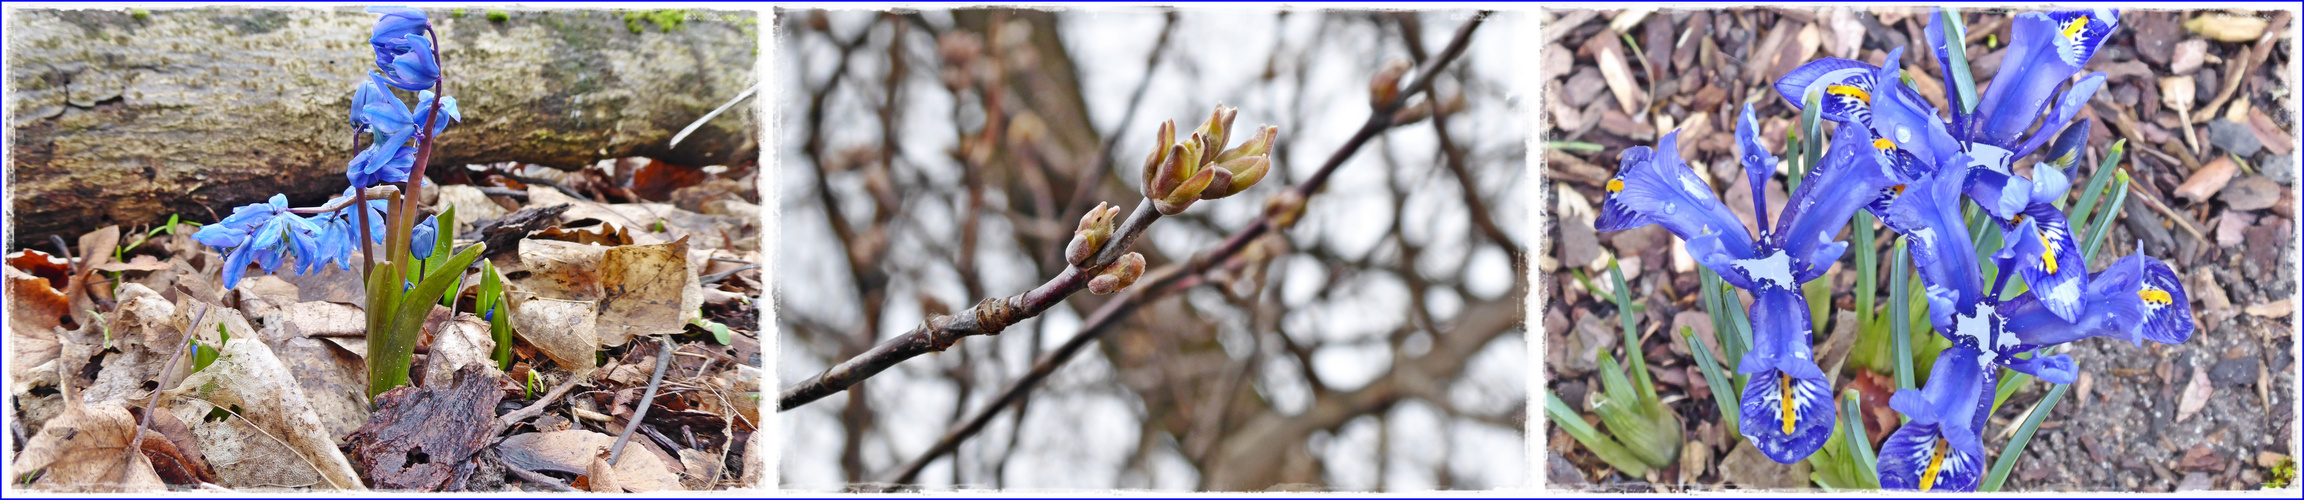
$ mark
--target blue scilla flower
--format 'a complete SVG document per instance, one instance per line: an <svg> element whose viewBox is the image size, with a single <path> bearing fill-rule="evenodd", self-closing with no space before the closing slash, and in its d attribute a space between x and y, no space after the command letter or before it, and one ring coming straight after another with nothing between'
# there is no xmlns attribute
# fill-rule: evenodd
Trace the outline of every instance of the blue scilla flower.
<svg viewBox="0 0 2304 500"><path fill-rule="evenodd" d="M347 165L347 176L355 188L364 188L378 184L406 181L417 151L416 133L420 127L416 114L433 107L434 94L429 90L418 92L419 104L413 111L401 100L390 93L382 77L371 72L369 79L362 82L356 90L354 100L355 108L350 122L374 134L375 140ZM449 123L461 121L460 111L454 97L440 99L440 112L430 120L433 124L432 134L438 135Z"/></svg>
<svg viewBox="0 0 2304 500"><path fill-rule="evenodd" d="M333 262L338 263L341 269L350 270L350 255L360 250L359 239L362 233L359 228L360 219L356 205L347 205L337 210L316 215L309 219L314 226L319 229L319 252L326 262L315 263L312 270L316 270L318 265ZM385 220L388 204L386 200L377 199L365 202L368 213L369 236L372 244L383 244L385 235ZM348 188L343 196L348 198L354 195L354 189Z"/></svg>
<svg viewBox="0 0 2304 500"><path fill-rule="evenodd" d="M437 244L439 232L437 215L430 216L412 228L410 243L410 250L413 257L419 259L425 259L431 256Z"/></svg>
<svg viewBox="0 0 2304 500"><path fill-rule="evenodd" d="M370 41L376 55L376 65L392 86L411 91L425 90L433 87L439 80L441 71L434 50L432 40L421 34L430 31L427 16L420 10L404 7L370 7L367 12L382 14L374 28Z"/></svg>
<svg viewBox="0 0 2304 500"><path fill-rule="evenodd" d="M194 239L224 254L225 260L222 276L226 288L234 288L243 275L252 261L268 273L276 271L289 252L294 252L299 262L318 262L322 260L317 244L319 230L303 218L289 212L286 197L276 194L267 201L235 208L234 213L215 224L205 226L194 234Z"/></svg>
<svg viewBox="0 0 2304 500"><path fill-rule="evenodd" d="M1814 363L1811 318L1799 284L1821 277L1846 249L1847 243L1833 240L1855 211L1870 203L1879 189L1900 182L1889 168L1891 161L1865 127L1839 127L1829 151L1791 196L1777 224L1770 231L1763 187L1778 162L1755 139L1757 126L1748 104L1736 126L1741 162L1754 187L1757 222L1763 230L1756 239L1677 154L1676 132L1665 136L1656 149L1634 147L1623 152L1619 173L1604 186L1608 194L1595 227L1606 232L1657 224L1688 241L1689 253L1732 285L1750 291L1755 300L1748 310L1756 340L1736 369L1750 378L1740 402L1741 432L1770 458L1783 464L1801 460L1823 446L1837 417L1826 376Z"/></svg>

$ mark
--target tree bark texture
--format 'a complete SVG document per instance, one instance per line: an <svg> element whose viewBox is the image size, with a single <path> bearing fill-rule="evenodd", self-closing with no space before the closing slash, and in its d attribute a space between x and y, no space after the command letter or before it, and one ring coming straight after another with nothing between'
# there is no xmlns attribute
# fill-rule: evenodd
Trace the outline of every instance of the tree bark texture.
<svg viewBox="0 0 2304 500"><path fill-rule="evenodd" d="M376 16L353 8L211 8L172 10L13 10L6 21L9 133L8 185L14 228L11 247L105 225L159 223L175 212L197 222L282 192L299 205L316 204L346 188L345 165L356 151L348 117L353 88L376 66L367 39ZM756 163L758 119L748 106L737 106L710 121L673 148L666 144L678 131L753 85L758 50L757 21L752 12L676 11L509 11L501 18L481 9L427 9L439 34L449 96L457 97L465 121L444 133L431 159L432 169L483 162L513 161L574 169L607 157L646 156L689 165Z"/></svg>

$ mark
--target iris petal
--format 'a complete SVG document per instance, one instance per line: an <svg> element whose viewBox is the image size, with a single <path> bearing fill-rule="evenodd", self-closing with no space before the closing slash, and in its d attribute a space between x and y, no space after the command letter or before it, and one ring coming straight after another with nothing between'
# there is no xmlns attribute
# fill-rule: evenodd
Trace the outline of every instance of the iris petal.
<svg viewBox="0 0 2304 500"><path fill-rule="evenodd" d="M1818 117L1845 124L1867 125L1871 123L1872 97L1877 89L1877 67L1864 62L1841 58L1824 58L1811 61L1793 69L1777 80L1775 86L1779 94L1795 108L1804 107L1806 96L1812 93L1821 93Z"/></svg>
<svg viewBox="0 0 2304 500"><path fill-rule="evenodd" d="M2068 321L2049 311L2039 298L2040 290L2033 290L2003 303L1999 310L2007 319L2007 327L2019 344L2010 350L2030 350L2102 335L2139 344L2143 338L2140 331L2149 327L2146 296L2151 295L2144 287L2149 262L2158 262L2148 257L2133 255L2117 260L2105 270L2090 277L2084 298L2079 302L2084 306L2075 319ZM2188 335L2190 321L2187 309L2182 317Z"/></svg>
<svg viewBox="0 0 2304 500"><path fill-rule="evenodd" d="M1749 311L1754 329L1755 345L1738 367L1738 372L1750 376L1740 402L1740 430L1763 454L1780 463L1794 463L1821 449L1838 417L1825 374L1814 364L1812 350L1812 329L1804 297L1796 290L1772 287L1755 291L1755 300Z"/></svg>
<svg viewBox="0 0 2304 500"><path fill-rule="evenodd" d="M1935 325L1951 325L1955 312L1970 312L1983 301L1983 280L1976 260L1976 253L1960 208L1961 171L1956 170L1938 171L1929 178L1914 183L1882 219L1886 225L1909 239L1912 258L1931 304L1929 314Z"/></svg>
<svg viewBox="0 0 2304 500"><path fill-rule="evenodd" d="M1665 135L1657 149L1639 146L1627 149L1622 155L1618 175L1607 183L1607 194L1594 227L1602 231L1618 231L1656 223L1691 243L1691 251L1699 238L1707 238L1708 253L1734 258L1750 258L1754 253L1753 242L1741 223L1726 207L1703 180L1678 157L1677 133ZM1738 273L1721 259L1705 260L1705 264L1742 288L1749 282L1732 276Z"/></svg>
<svg viewBox="0 0 2304 500"><path fill-rule="evenodd" d="M1833 240L1849 222L1856 211L1875 201L1881 190L1900 183L1882 162L1887 157L1873 146L1873 135L1864 127L1845 126L1837 128L1830 149L1787 201L1776 231L1768 235L1766 246L1781 248L1793 258L1795 281L1806 282L1821 276L1837 260L1849 243Z"/></svg>
<svg viewBox="0 0 2304 500"><path fill-rule="evenodd" d="M2165 344L2181 343L2187 341L2195 328L2186 293L2180 279L2167 263L2149 257L2133 255L2127 258L2144 259L2144 271L2141 286L2137 293L2143 301L2145 321L2141 335L2146 339Z"/></svg>

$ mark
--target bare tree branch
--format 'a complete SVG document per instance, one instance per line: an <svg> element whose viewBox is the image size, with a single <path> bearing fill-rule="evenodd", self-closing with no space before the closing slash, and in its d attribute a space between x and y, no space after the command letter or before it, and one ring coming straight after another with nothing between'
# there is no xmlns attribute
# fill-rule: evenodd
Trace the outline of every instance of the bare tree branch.
<svg viewBox="0 0 2304 500"><path fill-rule="evenodd" d="M1156 276L1127 291L1120 300L1110 302L1089 316L1080 333L1035 363L1033 369L1002 392L1001 396L960 427L952 429L932 447L893 475L886 483L905 484L913 482L928 463L956 449L959 443L983 429L1002 409L1016 401L1133 310L1149 302L1205 282L1207 271L1231 259L1263 234L1280 227L1269 212L1207 252L1197 255L1183 265L1166 267ZM1428 88L1441 70L1463 53L1474 31L1491 12L1481 11L1461 26L1448 46L1389 102L1375 108L1363 126L1333 154L1309 179L1276 196L1296 196L1297 205L1319 191L1331 174L1368 141L1389 128L1394 115L1406 99ZM852 360L795 389L808 389L859 360ZM1117 256L1110 244L1097 258L1104 264ZM1124 238L1112 243L1127 243L1143 228L1123 229ZM918 330L875 348L875 352L923 332ZM1137 209L1137 216L1149 212L1149 200ZM785 402L789 404L795 392L785 392ZM1077 274L1078 268L1067 269L1065 276ZM1135 226L1138 218L1132 214L1128 226ZM786 410L796 405L784 404Z"/></svg>

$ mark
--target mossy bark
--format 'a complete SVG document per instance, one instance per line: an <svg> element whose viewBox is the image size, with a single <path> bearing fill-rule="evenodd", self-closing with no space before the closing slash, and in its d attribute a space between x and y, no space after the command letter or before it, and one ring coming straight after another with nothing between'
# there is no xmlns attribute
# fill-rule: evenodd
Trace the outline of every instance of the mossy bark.
<svg viewBox="0 0 2304 500"><path fill-rule="evenodd" d="M281 192L300 204L318 203L349 185L342 171L355 152L348 117L352 88L375 65L367 40L374 15L346 8L209 8L170 10L18 10L6 22L10 136L7 187L11 197L13 246L108 225L158 223L177 212L199 222ZM457 97L466 121L444 135L432 157L433 171L470 163L515 161L574 169L604 158L639 155L695 165L756 163L758 118L742 104L709 122L673 148L666 144L682 128L752 85L758 52L757 22L751 12L685 11L685 22L632 24L618 11L510 11L504 20L434 8L430 13L441 38L449 95Z"/></svg>

